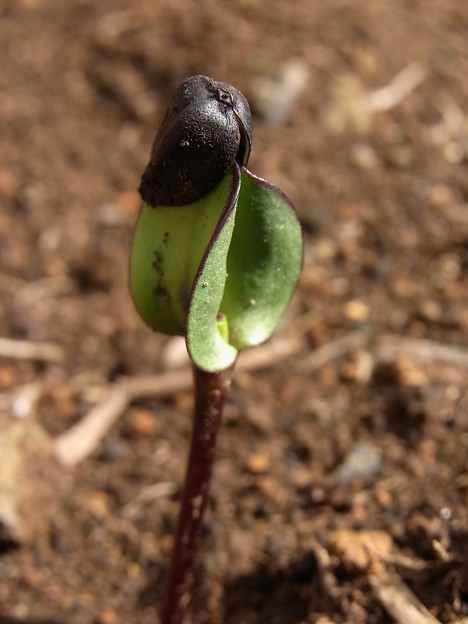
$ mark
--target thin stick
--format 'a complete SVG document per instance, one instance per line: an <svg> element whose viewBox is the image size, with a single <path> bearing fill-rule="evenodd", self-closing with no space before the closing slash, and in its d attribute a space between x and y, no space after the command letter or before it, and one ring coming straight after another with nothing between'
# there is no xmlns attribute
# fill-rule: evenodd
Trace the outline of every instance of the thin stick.
<svg viewBox="0 0 468 624"><path fill-rule="evenodd" d="M57 437L54 443L54 454L61 465L71 468L77 465L92 453L108 431L132 402L137 399L163 397L189 389L191 384L191 372L188 367L178 371L169 372L158 375L129 378L118 381L109 395L78 422L61 435ZM268 343L244 354L239 359L238 370L249 370L271 365L299 351L302 346L300 342L286 338Z"/></svg>
<svg viewBox="0 0 468 624"><path fill-rule="evenodd" d="M440 624L439 620L435 618L419 600L406 584L395 574L385 573L381 575L373 575L369 577L369 581L377 598L387 611L395 620L401 624Z"/></svg>
<svg viewBox="0 0 468 624"><path fill-rule="evenodd" d="M35 343L30 341L9 339L10 338L0 338L0 357L4 357L17 359L32 360L55 362L59 362L63 360L63 350L57 345L46 343Z"/></svg>
<svg viewBox="0 0 468 624"><path fill-rule="evenodd" d="M369 334L367 331L357 330L349 333L318 348L304 359L300 364L299 367L302 372L311 372L319 369L330 362L351 352L361 347L369 341Z"/></svg>
<svg viewBox="0 0 468 624"><path fill-rule="evenodd" d="M93 409L78 423L56 438L53 449L55 457L62 466L71 467L79 463L93 451L96 446L103 438L115 421L117 416L125 410L130 402L124 386L116 386L104 403L100 404Z"/></svg>
<svg viewBox="0 0 468 624"><path fill-rule="evenodd" d="M396 338L390 337L388 344L383 343L376 348L376 359L379 361L391 361L400 355L405 355L413 359L423 361L438 361L450 363L463 368L468 368L468 349L459 346L439 343L430 340L405 338Z"/></svg>
<svg viewBox="0 0 468 624"><path fill-rule="evenodd" d="M165 373L158 375L122 379L114 386L110 395L94 408L78 423L56 438L54 445L54 452L59 462L64 466L72 467L78 464L91 454L110 428L133 401L138 399L168 396L190 388L191 378L190 370L185 368L178 371ZM427 361L444 361L468 369L468 350L457 346L437 343L432 341L389 336L382 343L375 346L372 352L375 362L391 360L403 354L415 359ZM371 340L367 331L355 331L322 346L302 360L298 366L301 372L311 372L365 345ZM250 370L272 365L300 352L303 345L300 340L286 338L273 341L240 355L237 370Z"/></svg>
<svg viewBox="0 0 468 624"><path fill-rule="evenodd" d="M70 468L78 464L90 455L119 417L136 398L144 398L170 395L189 388L191 380L190 370L186 369L182 371L170 372L156 376L145 376L121 381L116 384L107 398L95 407L77 423L64 433L57 437L54 443L54 454L60 464Z"/></svg>
<svg viewBox="0 0 468 624"><path fill-rule="evenodd" d="M217 436L221 420L222 412L230 383L230 376L227 372L215 373L207 373L194 366L195 398L194 419L191 445L186 475L185 485L174 546L171 565L162 605L161 624L181 624L189 599L193 578L193 564L198 547L203 515L206 504L214 457Z"/></svg>
<svg viewBox="0 0 468 624"><path fill-rule="evenodd" d="M424 64L418 62L414 62L405 68L393 78L389 84L368 94L369 105L372 111L386 111L396 106L408 95L424 81L428 74L428 70Z"/></svg>

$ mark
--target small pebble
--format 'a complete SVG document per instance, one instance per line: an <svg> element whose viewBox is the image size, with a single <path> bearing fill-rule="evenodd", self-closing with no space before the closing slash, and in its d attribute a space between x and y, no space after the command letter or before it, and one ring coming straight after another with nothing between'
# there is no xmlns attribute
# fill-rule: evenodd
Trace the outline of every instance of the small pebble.
<svg viewBox="0 0 468 624"><path fill-rule="evenodd" d="M419 313L423 318L425 320L435 322L441 321L443 318L443 312L442 307L438 301L432 300L428 300L426 299L419 304Z"/></svg>
<svg viewBox="0 0 468 624"><path fill-rule="evenodd" d="M6 169L0 169L0 196L8 199L12 199L16 198L19 192L20 188L20 181L13 173Z"/></svg>
<svg viewBox="0 0 468 624"><path fill-rule="evenodd" d="M137 410L133 410L130 414L128 432L130 436L134 438L149 437L154 436L158 429L157 421L152 411L141 409Z"/></svg>
<svg viewBox="0 0 468 624"><path fill-rule="evenodd" d="M379 160L375 151L370 145L363 143L359 142L359 143L354 144L351 150L351 159L354 165L355 165L360 169L364 171L369 171L375 168L379 164Z"/></svg>
<svg viewBox="0 0 468 624"><path fill-rule="evenodd" d="M374 368L374 363L372 355L368 351L362 350L358 350L346 364L342 368L341 373L344 379L358 383L363 384L363 385L369 382L372 376Z"/></svg>
<svg viewBox="0 0 468 624"><path fill-rule="evenodd" d="M435 464L437 453L437 445L435 441L431 439L425 439L420 442L419 447L419 451L421 459L426 468L429 468Z"/></svg>
<svg viewBox="0 0 468 624"><path fill-rule="evenodd" d="M247 460L247 466L248 470L254 474L262 474L266 473L269 469L271 464L269 457L264 454L254 453L249 456Z"/></svg>
<svg viewBox="0 0 468 624"><path fill-rule="evenodd" d="M429 202L435 206L445 206L451 204L456 204L457 201L452 190L448 185L442 184L436 184L430 188L429 197Z"/></svg>
<svg viewBox="0 0 468 624"><path fill-rule="evenodd" d="M363 134L369 131L372 125L373 115L364 86L361 80L358 76L351 74L343 74L336 77L331 86L331 91L329 99L324 109L323 118L323 122L326 128L331 132L335 134L355 131Z"/></svg>
<svg viewBox="0 0 468 624"><path fill-rule="evenodd" d="M345 482L357 476L365 477L374 474L381 468L382 451L369 442L363 441L354 444L338 468L337 472L339 480Z"/></svg>
<svg viewBox="0 0 468 624"><path fill-rule="evenodd" d="M104 461L118 461L122 459L129 454L129 446L125 441L121 440L108 440L103 443L99 458Z"/></svg>
<svg viewBox="0 0 468 624"><path fill-rule="evenodd" d="M139 208L141 204L141 198L138 192L133 190L126 190L118 194L117 200L117 204L124 215L132 215L136 213Z"/></svg>
<svg viewBox="0 0 468 624"><path fill-rule="evenodd" d="M114 609L108 607L101 611L95 620L96 624L114 624L117 620L117 615Z"/></svg>
<svg viewBox="0 0 468 624"><path fill-rule="evenodd" d="M377 486L375 490L375 496L378 503L382 508L386 509L390 507L393 501L392 495L390 491L386 487L382 486Z"/></svg>
<svg viewBox="0 0 468 624"><path fill-rule="evenodd" d="M312 476L311 471L306 468L297 468L292 471L291 476L291 480L295 487L300 490L306 489L310 487L312 483Z"/></svg>
<svg viewBox="0 0 468 624"><path fill-rule="evenodd" d="M104 518L109 511L111 502L110 497L106 492L100 491L95 491L90 494L85 503L87 508L94 516L98 518Z"/></svg>
<svg viewBox="0 0 468 624"><path fill-rule="evenodd" d="M402 357L395 361L394 365L397 379L400 386L407 387L418 387L427 385L428 381L428 378L425 372L412 361Z"/></svg>
<svg viewBox="0 0 468 624"><path fill-rule="evenodd" d="M359 300L351 300L346 302L343 309L343 312L346 319L355 323L359 323L366 322L369 318L370 313L369 308L365 303Z"/></svg>
<svg viewBox="0 0 468 624"><path fill-rule="evenodd" d="M464 145L458 142L453 140L446 144L443 150L445 158L451 163L457 164L463 161L466 156L466 151Z"/></svg>
<svg viewBox="0 0 468 624"><path fill-rule="evenodd" d="M255 80L252 86L252 101L255 108L265 119L271 123L280 124L285 122L308 83L309 71L305 62L300 59L293 59L283 65L279 70L276 76L272 77L262 77Z"/></svg>
<svg viewBox="0 0 468 624"><path fill-rule="evenodd" d="M330 238L321 238L314 243L313 247L310 251L312 258L321 263L330 263L334 261L337 255L338 251L336 242Z"/></svg>
<svg viewBox="0 0 468 624"><path fill-rule="evenodd" d="M362 572L368 569L377 557L390 555L392 547L392 539L390 535L383 531L363 531L340 530L331 532L328 542L328 548L331 553L339 557L341 563L347 570Z"/></svg>

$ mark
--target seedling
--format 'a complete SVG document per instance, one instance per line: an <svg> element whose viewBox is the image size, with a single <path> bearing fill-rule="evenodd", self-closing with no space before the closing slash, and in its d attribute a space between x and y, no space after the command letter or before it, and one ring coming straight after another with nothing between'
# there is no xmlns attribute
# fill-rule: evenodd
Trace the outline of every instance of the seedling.
<svg viewBox="0 0 468 624"><path fill-rule="evenodd" d="M243 349L263 342L272 334L294 290L302 265L302 238L300 226L292 205L280 190L247 170L252 138L252 120L249 106L243 95L231 85L202 76L194 76L185 80L175 91L153 145L151 159L143 175L140 190L143 203L134 234L130 266L130 287L135 305L143 320L156 331L185 337L188 352L193 363L195 400L193 430L185 482L171 565L161 609L161 624L181 624L190 595L194 564L212 469L217 435L235 361Z"/></svg>

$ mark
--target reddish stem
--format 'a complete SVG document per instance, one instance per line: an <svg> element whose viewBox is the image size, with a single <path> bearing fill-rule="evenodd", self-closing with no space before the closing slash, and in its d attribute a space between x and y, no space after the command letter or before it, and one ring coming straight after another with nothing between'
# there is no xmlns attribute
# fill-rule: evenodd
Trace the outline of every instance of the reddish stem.
<svg viewBox="0 0 468 624"><path fill-rule="evenodd" d="M195 400L193 430L185 483L170 569L161 610L161 624L181 624L190 596L190 592L193 580L193 566L199 542L203 515L206 504L215 451L217 435L221 421L222 412L229 387L229 374L225 371L218 373L208 373L194 367Z"/></svg>

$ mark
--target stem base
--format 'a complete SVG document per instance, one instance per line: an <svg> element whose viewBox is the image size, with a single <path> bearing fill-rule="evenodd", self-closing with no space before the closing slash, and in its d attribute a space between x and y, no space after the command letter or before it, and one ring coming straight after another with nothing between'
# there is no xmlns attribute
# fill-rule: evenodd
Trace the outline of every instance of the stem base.
<svg viewBox="0 0 468 624"><path fill-rule="evenodd" d="M222 412L229 388L231 374L227 371L213 373L205 372L194 365L194 377L195 399L193 429L184 489L169 574L162 604L161 617L161 624L181 624L189 601L193 578L193 567L201 532L203 515L206 505L215 452L217 436L221 422Z"/></svg>

